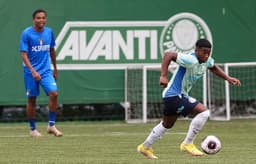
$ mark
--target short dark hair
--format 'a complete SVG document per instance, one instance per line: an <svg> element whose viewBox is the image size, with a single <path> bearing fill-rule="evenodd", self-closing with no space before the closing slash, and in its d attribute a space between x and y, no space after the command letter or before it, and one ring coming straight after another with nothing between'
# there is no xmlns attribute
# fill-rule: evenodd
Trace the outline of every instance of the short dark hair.
<svg viewBox="0 0 256 164"><path fill-rule="evenodd" d="M199 39L196 43L196 47L199 48L205 47L206 48L212 48L212 46L210 42L206 39Z"/></svg>
<svg viewBox="0 0 256 164"><path fill-rule="evenodd" d="M46 17L47 16L47 12L43 9L38 9L34 11L32 15L33 20L34 19L37 13L41 13L41 12L45 13Z"/></svg>

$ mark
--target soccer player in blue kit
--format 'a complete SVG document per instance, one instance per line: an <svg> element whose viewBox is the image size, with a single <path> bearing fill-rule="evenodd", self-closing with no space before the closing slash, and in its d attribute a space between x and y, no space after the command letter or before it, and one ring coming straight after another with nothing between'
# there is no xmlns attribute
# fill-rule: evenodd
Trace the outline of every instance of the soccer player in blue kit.
<svg viewBox="0 0 256 164"><path fill-rule="evenodd" d="M27 114L29 121L30 129L30 133L31 137L40 137L43 135L37 130L36 126L35 109L37 96L39 96L39 86L41 86L45 92L49 97L49 105L48 103L49 111L49 117L47 131L50 134L52 134L58 137L64 135L55 126L56 115L57 109L57 96L58 96L56 80L58 74L56 65L55 46L55 40L54 35L52 29L45 27L47 15L46 10L39 9L34 11L32 16L34 25L26 28L21 34L20 45L20 50L23 62L24 70L24 80L26 92L28 100L27 103ZM51 62L53 66L53 72L51 69Z"/></svg>
<svg viewBox="0 0 256 164"><path fill-rule="evenodd" d="M218 66L214 64L214 59L210 55L212 45L208 40L204 39L199 39L196 43L194 53L186 54L173 52L169 52L165 53L162 61L162 65L160 79L160 84L165 88L162 95L163 97L163 114L162 121L157 125L153 128L151 132L143 143L137 146L137 151L145 156L150 159L155 159L159 158L153 153L152 145L161 138L168 129L172 128L176 121L179 115L186 116L189 114L193 115L194 117L191 122L186 136L183 142L181 143L180 148L181 151L187 152L194 156L200 156L205 154L198 149L193 143L197 135L203 127L210 115L209 110L201 103L194 98L189 96L188 94L191 89L193 84L209 69L213 73L227 81L231 84L239 86L241 85L240 80L236 78L232 77L228 75ZM172 77L170 81L168 81L167 76L169 64L173 61L179 65Z"/></svg>

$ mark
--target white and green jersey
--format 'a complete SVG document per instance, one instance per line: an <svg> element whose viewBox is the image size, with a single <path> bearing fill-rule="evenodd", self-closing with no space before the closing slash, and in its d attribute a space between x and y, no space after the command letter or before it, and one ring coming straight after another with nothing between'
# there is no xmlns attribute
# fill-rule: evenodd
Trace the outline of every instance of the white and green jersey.
<svg viewBox="0 0 256 164"><path fill-rule="evenodd" d="M214 63L214 59L211 57L207 58L209 59L204 63L200 64L197 58L195 53L188 54L178 53L177 57L176 62L179 65L175 71L171 79L168 84L168 85L164 90L162 94L163 98L175 96L183 94L188 95L188 94L192 87L195 82L203 76L207 69L213 67Z"/></svg>

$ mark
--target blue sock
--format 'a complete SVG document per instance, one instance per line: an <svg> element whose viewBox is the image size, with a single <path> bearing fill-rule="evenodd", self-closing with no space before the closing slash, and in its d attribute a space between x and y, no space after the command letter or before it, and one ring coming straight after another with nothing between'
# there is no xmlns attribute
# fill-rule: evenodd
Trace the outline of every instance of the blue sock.
<svg viewBox="0 0 256 164"><path fill-rule="evenodd" d="M30 128L32 131L36 129L36 120L34 118L30 118L29 120Z"/></svg>
<svg viewBox="0 0 256 164"><path fill-rule="evenodd" d="M56 116L56 112L53 112L49 111L49 116L48 125L50 126L54 126L55 124Z"/></svg>

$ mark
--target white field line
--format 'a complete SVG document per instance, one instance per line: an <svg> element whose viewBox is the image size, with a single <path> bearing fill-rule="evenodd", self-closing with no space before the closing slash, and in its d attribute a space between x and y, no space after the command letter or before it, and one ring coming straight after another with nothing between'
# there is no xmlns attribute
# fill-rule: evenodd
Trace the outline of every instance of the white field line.
<svg viewBox="0 0 256 164"><path fill-rule="evenodd" d="M136 136L141 135L145 136L149 134L150 133L138 133L122 132L108 132L110 133L94 134L89 134L91 133L85 134L64 134L63 138L64 137L107 137L124 136ZM0 136L0 138L30 138L29 134L27 135L4 135ZM176 132L170 133L172 132L168 132L164 134L167 135L186 135L186 133L182 132ZM49 137L52 136L48 134L44 135L44 133L42 137Z"/></svg>

